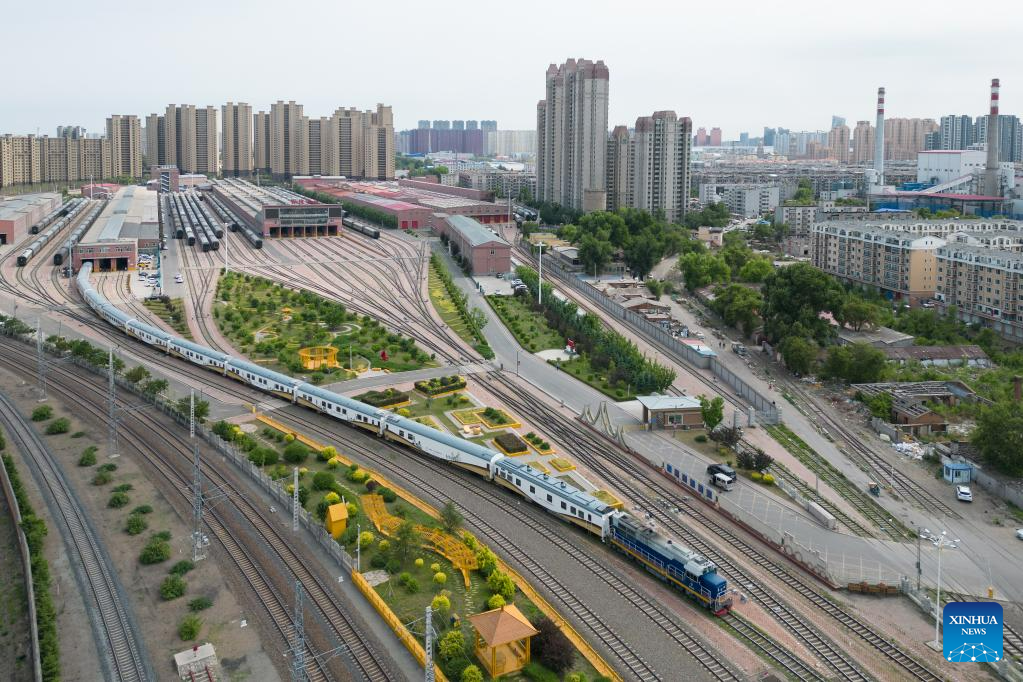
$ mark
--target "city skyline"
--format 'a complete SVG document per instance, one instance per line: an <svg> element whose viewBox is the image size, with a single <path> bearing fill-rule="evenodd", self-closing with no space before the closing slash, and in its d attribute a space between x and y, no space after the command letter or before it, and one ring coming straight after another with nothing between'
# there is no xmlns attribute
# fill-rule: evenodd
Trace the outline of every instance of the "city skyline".
<svg viewBox="0 0 1023 682"><path fill-rule="evenodd" d="M244 101L260 109L279 99L301 101L312 111L326 111L336 99L392 105L397 130L415 128L419 119L497 119L505 130L534 128L536 102L544 95L533 74L550 64L581 56L603 60L616 75L610 91L609 125L628 124L653 110L672 109L691 118L695 127L721 127L726 140L737 139L741 131L757 136L765 125L799 130L827 130L832 114L854 121L871 118L874 91L882 84L889 90L889 116L935 118L952 113L982 114L990 77L1007 78L1002 107L1004 113L1023 112L1023 90L1012 85L1011 75L1023 71L1023 57L1006 48L1023 23L1007 1L994 3L1005 10L983 33L963 34L942 17L919 13L909 7L871 3L844 17L842 33L811 31L818 6L803 1L785 7L787 20L750 2L730 2L702 15L702 24L728 21L727 31L687 31L680 45L677 27L691 18L684 8L639 2L623 18L611 2L594 3L594 11L580 14L571 7L525 2L501 18L502 34L487 33L490 19L464 2L449 3L442 12L412 15L410 2L360 8L357 20L341 6L312 2L306 9L322 23L343 26L337 35L348 46L340 56L333 41L310 41L306 33L274 36L276 53L294 57L252 61L251 52L226 45L220 27L231 25L233 35L258 35L272 25L274 5L227 1L208 8L203 23L184 13L167 15L144 31L138 31L139 14L98 11L96 6L48 0L9 8L4 18L9 30L2 52L12 64L18 54L33 54L33 69L12 70L5 85L20 98L0 110L0 133L53 135L57 125L75 125L98 131L112 110L144 117L178 101L219 107L229 101ZM346 27L389 25L399 34L427 35L437 53L448 42L482 41L481 35L494 35L492 55L430 70L428 77L408 63L419 47L379 52L350 69L343 54L370 54L374 32ZM75 48L116 40L125 52L146 58L116 63L114 78L63 78L61 88L53 88L42 75L67 69L65 51L37 51L42 15L62 17L47 27L46 39ZM182 58L179 37L184 32L204 48L200 58ZM693 68L713 54L713 69ZM547 27L537 32L535 17L542 12ZM645 20L656 11L657 22ZM945 49L954 39L956 51Z"/></svg>

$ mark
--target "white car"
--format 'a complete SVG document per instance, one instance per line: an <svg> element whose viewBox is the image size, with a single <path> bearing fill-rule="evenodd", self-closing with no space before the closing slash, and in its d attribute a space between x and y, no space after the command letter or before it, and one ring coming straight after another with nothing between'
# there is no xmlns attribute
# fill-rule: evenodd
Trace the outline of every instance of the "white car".
<svg viewBox="0 0 1023 682"><path fill-rule="evenodd" d="M138 274L138 279L142 281L146 281L148 277L146 272L140 270Z"/></svg>
<svg viewBox="0 0 1023 682"><path fill-rule="evenodd" d="M957 500L965 502L973 502L972 492L969 486L958 485L956 488L956 496Z"/></svg>
<svg viewBox="0 0 1023 682"><path fill-rule="evenodd" d="M1023 528L1021 528L1016 530L1016 537L1021 540L1023 540Z"/></svg>
<svg viewBox="0 0 1023 682"><path fill-rule="evenodd" d="M181 273L177 273L175 276L175 282L179 284L183 283L184 279Z"/></svg>

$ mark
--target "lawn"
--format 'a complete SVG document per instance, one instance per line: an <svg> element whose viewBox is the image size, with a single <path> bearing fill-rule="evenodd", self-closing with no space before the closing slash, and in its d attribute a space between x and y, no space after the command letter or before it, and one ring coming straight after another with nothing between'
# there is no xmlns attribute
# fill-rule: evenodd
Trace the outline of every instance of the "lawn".
<svg viewBox="0 0 1023 682"><path fill-rule="evenodd" d="M150 311L170 326L173 330L186 339L193 340L192 335L185 320L185 312L182 298L170 299L164 298L146 299L142 304Z"/></svg>
<svg viewBox="0 0 1023 682"><path fill-rule="evenodd" d="M565 347L566 341L557 331L550 328L543 314L534 310L531 305L532 300L524 296L486 296L487 301L513 335L520 346L531 352L549 349L560 349Z"/></svg>
<svg viewBox="0 0 1023 682"><path fill-rule="evenodd" d="M434 398L427 398L413 392L412 397L413 403L403 409L407 410L409 417L430 417L441 426L441 429L456 435L461 433L461 424L448 413L456 412L472 412L483 411L483 407L477 406L467 397L460 393ZM503 430L490 430L484 429L481 436L467 439L468 441L487 447L492 447L490 442L493 438L507 432ZM404 416L405 412L398 412Z"/></svg>
<svg viewBox="0 0 1023 682"><path fill-rule="evenodd" d="M462 339L471 345L475 345L476 339L462 318L455 304L448 294L433 264L429 268L429 275L428 284L431 302L443 321Z"/></svg>
<svg viewBox="0 0 1023 682"><path fill-rule="evenodd" d="M592 367L588 356L584 354L575 357L571 361L557 363L549 361L549 363L558 367L616 401L624 401L636 399L636 394L632 389L631 385L622 380L618 381L617 385L610 384L607 377L602 370L598 370Z"/></svg>
<svg viewBox="0 0 1023 682"><path fill-rule="evenodd" d="M431 356L417 346L412 338L390 332L377 320L347 311L343 305L307 291L294 291L257 276L230 272L223 275L218 282L214 317L220 331L238 348L254 361L277 370L294 374L311 374L312 383L335 381L350 377L349 358L356 371L371 366L396 372L412 370L436 365ZM310 346L332 346L338 350L335 367L304 368L298 350Z"/></svg>

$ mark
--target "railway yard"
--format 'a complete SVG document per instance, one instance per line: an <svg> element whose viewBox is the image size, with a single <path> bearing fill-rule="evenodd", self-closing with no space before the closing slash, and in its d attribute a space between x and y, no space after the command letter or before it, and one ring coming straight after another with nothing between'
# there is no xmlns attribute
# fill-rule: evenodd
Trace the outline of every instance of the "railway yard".
<svg viewBox="0 0 1023 682"><path fill-rule="evenodd" d="M182 192L161 198L166 250L153 248L153 280L139 275L138 261L121 271L92 261L65 277L67 237L99 217L104 202L76 199L59 230L19 261L39 234L0 249L0 314L21 320L0 337L0 426L46 522L61 641L61 666L110 679L177 679L173 654L206 641L216 645L215 679L287 679L297 665L310 680L421 680L424 666L378 611L392 607L414 641L423 642L423 617L401 612L397 574L416 576L425 591L486 612L487 576L456 575L454 561L433 549L422 554L450 570L445 582L410 564L371 572L359 556L387 553L382 523L370 514L380 490L344 475L361 467L377 485L392 485L408 518L440 534L431 512L453 502L469 532L517 579L516 598L531 615L561 623L576 654L560 679L683 680L969 680L997 678L994 665L948 666L932 648L934 618L898 591L915 581L919 528L950 529L963 548L942 558L942 597L986 599L989 586L1005 609L1005 652L1017 674L1023 652L1019 547L987 545L974 510L962 510L930 473L899 460L824 397L763 359L721 358L757 390L784 392L783 426L745 428L743 444L773 456L772 475L831 514L836 528L825 528L785 493L742 479L727 493L702 487L705 464L721 460L712 447L644 429L636 401L617 402L522 347L433 235L398 231L260 239L219 195ZM544 263L545 281L677 374L666 395L722 395L725 423L746 418L750 405L736 390L586 297ZM447 324L431 299L428 272L435 253L450 271L496 357L486 360ZM647 556L620 527L624 517L692 559L684 571L659 575L636 560ZM160 598L170 565L192 559L197 460L206 558L186 572L187 593L178 599ZM340 491L349 520L379 536L364 543L358 532L329 539L321 524L332 491ZM173 404L192 393L207 407L206 424L194 437ZM162 530L170 533L167 563L146 566L135 559L149 537ZM124 364L116 383L95 356L67 349L70 340L83 340ZM31 414L41 404L71 420L66 434L48 435ZM700 488L680 485L661 465L697 461ZM178 634L196 598L211 600L193 637ZM438 636L468 629L466 613L434 615ZM125 532L129 508L150 505L138 536ZM326 349L333 364L303 366L305 346ZM937 555L928 545L922 560L923 584L933 585ZM352 569L378 580L372 602L358 590ZM290 485L300 474L303 510L293 526ZM458 660L438 659L439 672L464 669L473 653L465 646ZM211 435L214 423L239 428L232 444ZM127 485L125 510L108 503L114 487ZM880 499L865 493L866 478L888 484ZM311 450L312 458L288 459L291 440ZM753 500L749 510L720 504L719 496ZM790 544L776 547L760 526L769 525ZM513 262L532 265L533 255L515 245ZM80 466L79 456L93 444L96 465ZM549 679L528 668L505 679ZM96 486L94 477L109 463L112 481ZM145 380L125 379L134 367L146 368ZM502 235L513 245L519 240L510 226ZM158 293L165 301L156 307L143 302Z"/></svg>

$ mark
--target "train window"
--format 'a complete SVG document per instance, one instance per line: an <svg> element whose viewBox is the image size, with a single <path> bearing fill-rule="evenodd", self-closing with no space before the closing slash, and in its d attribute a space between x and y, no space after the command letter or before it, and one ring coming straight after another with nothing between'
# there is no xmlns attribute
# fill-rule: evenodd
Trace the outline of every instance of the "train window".
<svg viewBox="0 0 1023 682"><path fill-rule="evenodd" d="M515 482L517 486L521 486L521 479L517 478L516 477ZM509 476L510 478L510 473Z"/></svg>
<svg viewBox="0 0 1023 682"><path fill-rule="evenodd" d="M529 486L529 490L531 494L535 494L535 487L531 485Z"/></svg>
<svg viewBox="0 0 1023 682"><path fill-rule="evenodd" d="M576 509L573 505L570 510L573 515L577 514L576 513Z"/></svg>
<svg viewBox="0 0 1023 682"><path fill-rule="evenodd" d="M403 430L399 430L399 436L403 438L405 437L405 434Z"/></svg>
<svg viewBox="0 0 1023 682"><path fill-rule="evenodd" d="M563 501L559 504L561 504L561 509L564 510L565 510L567 506L565 502ZM573 511L574 513L574 509L573 507Z"/></svg>
<svg viewBox="0 0 1023 682"><path fill-rule="evenodd" d="M587 514L587 520L592 522L592 515L588 513Z"/></svg>
<svg viewBox="0 0 1023 682"><path fill-rule="evenodd" d="M553 501L552 498L553 497L549 494L546 495L547 500L549 503Z"/></svg>

